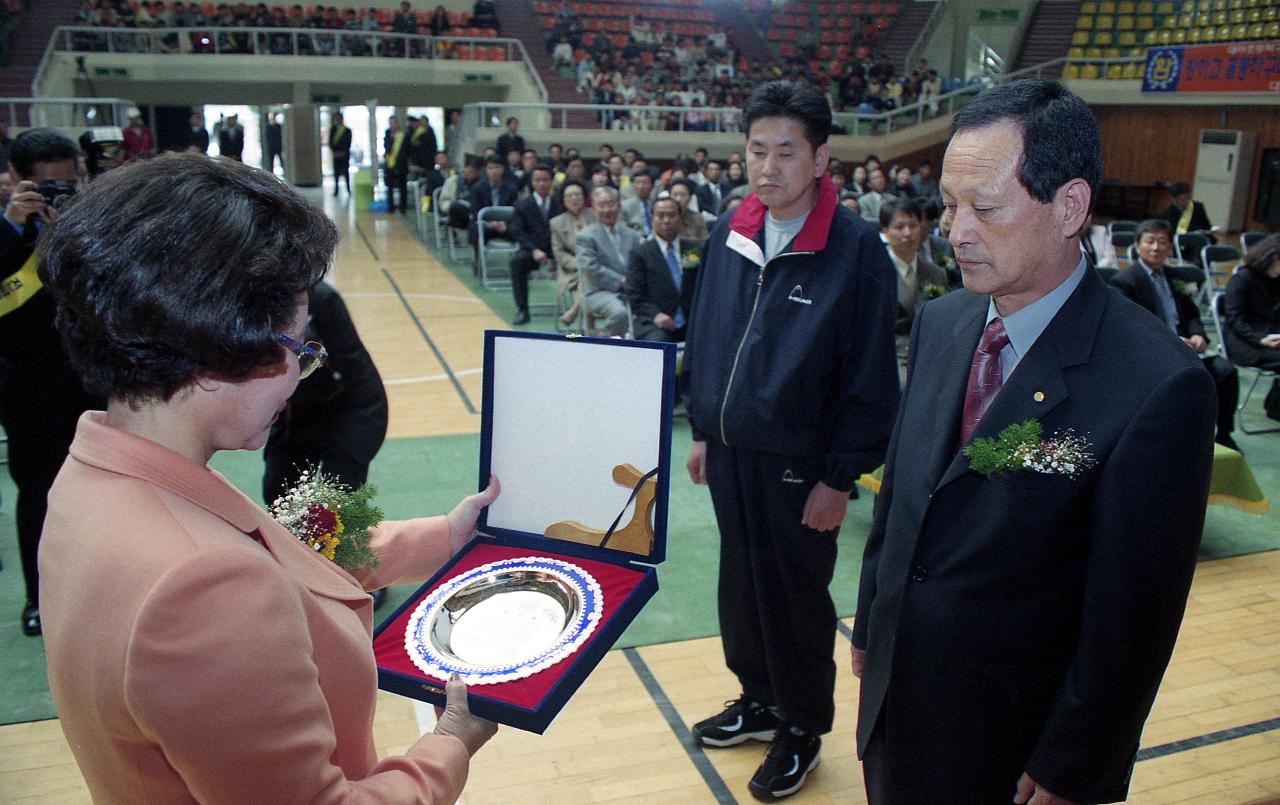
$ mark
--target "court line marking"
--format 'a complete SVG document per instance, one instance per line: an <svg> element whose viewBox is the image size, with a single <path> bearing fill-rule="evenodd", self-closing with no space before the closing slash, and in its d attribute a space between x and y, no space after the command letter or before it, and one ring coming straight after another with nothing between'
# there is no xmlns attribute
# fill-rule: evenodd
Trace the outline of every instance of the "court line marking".
<svg viewBox="0 0 1280 805"><path fill-rule="evenodd" d="M370 241L359 224L358 216L352 223L356 231L359 235L375 261L380 261L380 258Z"/></svg>
<svg viewBox="0 0 1280 805"><path fill-rule="evenodd" d="M402 295L407 298L459 302L484 305L483 301L472 295L466 296L427 293L421 292L407 292ZM362 291L341 294L344 299L367 298L384 298L388 297L395 298L397 294L390 292Z"/></svg>
<svg viewBox="0 0 1280 805"><path fill-rule="evenodd" d="M409 302L392 276L385 268L380 268L382 273L395 292L419 332L445 371L468 412L474 415L478 412L447 361L434 342Z"/></svg>
<svg viewBox="0 0 1280 805"><path fill-rule="evenodd" d="M680 717L674 706L646 664L636 648L626 648L622 651L691 761L705 782L718 803L725 805L736 805L737 801L704 752L694 739L692 733Z"/></svg>
<svg viewBox="0 0 1280 805"><path fill-rule="evenodd" d="M382 381L384 386L404 385L445 380L451 377L449 374L439 374L435 375L423 376ZM482 374L483 370L479 368L456 371L452 376L457 377L471 376Z"/></svg>

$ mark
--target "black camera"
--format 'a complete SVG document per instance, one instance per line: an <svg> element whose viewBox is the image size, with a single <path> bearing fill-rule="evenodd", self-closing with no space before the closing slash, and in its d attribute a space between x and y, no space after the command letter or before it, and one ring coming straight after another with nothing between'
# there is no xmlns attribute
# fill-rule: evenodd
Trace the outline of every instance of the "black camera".
<svg viewBox="0 0 1280 805"><path fill-rule="evenodd" d="M56 210L61 208L76 192L77 186L75 182L59 180L48 180L38 185L36 189L45 199L47 205L51 208Z"/></svg>

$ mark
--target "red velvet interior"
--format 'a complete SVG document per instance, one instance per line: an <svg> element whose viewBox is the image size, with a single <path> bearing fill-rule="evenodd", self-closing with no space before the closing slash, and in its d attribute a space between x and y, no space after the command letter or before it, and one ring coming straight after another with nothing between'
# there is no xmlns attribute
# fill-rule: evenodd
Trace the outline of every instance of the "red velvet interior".
<svg viewBox="0 0 1280 805"><path fill-rule="evenodd" d="M419 601L448 580L487 563L533 555L527 548L478 543L457 559L448 572L420 594L381 632L373 643L377 667L439 685L443 683L422 673L413 663L404 647L404 637L408 622ZM567 561L582 568L592 575L600 585L603 596L603 617L588 642L597 639L619 607L645 576L644 572L622 566L544 551L536 554ZM474 685L469 687L469 694L535 710L539 704L555 687L572 664L573 655L557 664L525 679L490 685Z"/></svg>

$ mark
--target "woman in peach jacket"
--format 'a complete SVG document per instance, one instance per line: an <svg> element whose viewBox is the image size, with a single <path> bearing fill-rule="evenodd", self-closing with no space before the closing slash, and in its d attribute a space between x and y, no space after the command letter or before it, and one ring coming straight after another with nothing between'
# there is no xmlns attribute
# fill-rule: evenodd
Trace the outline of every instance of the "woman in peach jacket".
<svg viewBox="0 0 1280 805"><path fill-rule="evenodd" d="M380 564L358 580L293 537L206 464L218 449L259 449L297 382L324 359L322 346L299 344L307 319L306 294L325 273L337 241L334 225L275 176L224 160L183 153L132 164L99 178L66 209L43 248L40 276L60 302L59 329L87 388L110 401L106 411L84 414L67 461L52 490L40 554L43 615L50 687L62 726L95 802L453 802L463 789L470 757L496 729L467 713L465 688L455 679L438 726L397 757L376 758L372 737L377 675L370 640L372 606L364 590L430 575L470 536L479 511L497 496L497 484L463 501L450 515L383 524L370 540Z"/></svg>

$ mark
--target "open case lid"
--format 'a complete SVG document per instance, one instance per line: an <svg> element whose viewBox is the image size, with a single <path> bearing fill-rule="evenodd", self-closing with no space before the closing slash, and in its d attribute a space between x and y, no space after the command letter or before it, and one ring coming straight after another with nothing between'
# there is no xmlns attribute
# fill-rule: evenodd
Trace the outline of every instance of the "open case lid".
<svg viewBox="0 0 1280 805"><path fill-rule="evenodd" d="M491 473L499 478L503 491L481 516L478 529L487 534L541 538L583 546L603 560L616 554L653 565L665 560L676 349L673 344L507 331L487 331L485 336L483 396L479 484L482 489ZM582 549L563 547L567 552L583 553Z"/></svg>

